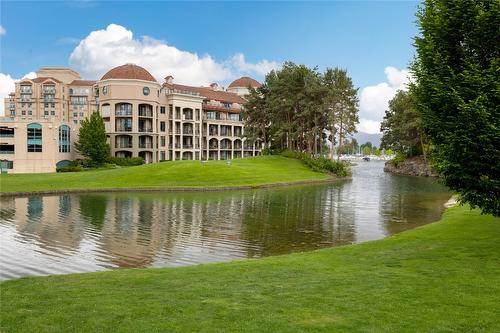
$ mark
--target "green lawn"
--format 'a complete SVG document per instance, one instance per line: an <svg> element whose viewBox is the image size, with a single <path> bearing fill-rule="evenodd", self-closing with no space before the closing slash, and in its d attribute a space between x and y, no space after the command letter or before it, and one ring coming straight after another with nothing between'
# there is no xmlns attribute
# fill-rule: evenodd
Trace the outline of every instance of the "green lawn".
<svg viewBox="0 0 500 333"><path fill-rule="evenodd" d="M198 161L181 161L165 162L118 169L89 171L72 173L29 174L5 174L0 176L1 192L30 192L75 189L137 188L180 187L215 187L238 186L255 186L267 184L292 182L308 180L320 180L327 179L328 175L312 171L298 160L277 156L258 157L232 160L230 164L225 161L210 161L202 163Z"/></svg>
<svg viewBox="0 0 500 333"><path fill-rule="evenodd" d="M1 332L500 332L500 219L482 215L465 207L457 207L447 211L441 221L382 240L349 246L255 260L168 269L140 269L14 280L1 283Z"/></svg>

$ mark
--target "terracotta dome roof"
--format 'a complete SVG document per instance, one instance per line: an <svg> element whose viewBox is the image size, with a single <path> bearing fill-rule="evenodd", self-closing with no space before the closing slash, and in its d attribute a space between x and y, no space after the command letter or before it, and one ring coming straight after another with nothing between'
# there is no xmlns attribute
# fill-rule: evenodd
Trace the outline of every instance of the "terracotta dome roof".
<svg viewBox="0 0 500 333"><path fill-rule="evenodd" d="M257 81L249 77L242 77L238 79L237 79L231 83L228 87L229 88L242 87L246 88L249 86L255 88L257 88L261 86L261 84Z"/></svg>
<svg viewBox="0 0 500 333"><path fill-rule="evenodd" d="M114 68L108 71L100 80L113 79L133 79L157 82L155 78L145 69L141 67L134 64L126 64Z"/></svg>

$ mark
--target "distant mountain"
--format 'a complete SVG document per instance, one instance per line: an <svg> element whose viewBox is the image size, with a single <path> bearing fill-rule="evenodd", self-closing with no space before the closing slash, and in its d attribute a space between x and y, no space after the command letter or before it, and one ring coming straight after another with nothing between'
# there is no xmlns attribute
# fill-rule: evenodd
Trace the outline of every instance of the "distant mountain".
<svg viewBox="0 0 500 333"><path fill-rule="evenodd" d="M376 147L380 147L381 140L382 136L382 133L371 134L362 132L357 132L354 136L358 142L359 145L363 144L369 141Z"/></svg>

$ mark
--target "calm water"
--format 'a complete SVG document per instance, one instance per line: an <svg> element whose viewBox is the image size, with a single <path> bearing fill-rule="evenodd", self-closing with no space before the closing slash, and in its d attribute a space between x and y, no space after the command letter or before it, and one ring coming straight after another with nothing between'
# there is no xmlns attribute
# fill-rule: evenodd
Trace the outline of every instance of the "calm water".
<svg viewBox="0 0 500 333"><path fill-rule="evenodd" d="M450 194L430 179L389 175L383 172L381 162L364 162L353 168L353 180L329 185L315 185L246 191L197 193L136 193L80 194L3 198L0 202L0 280L32 275L44 275L94 271L124 267L154 267L177 266L266 256L308 250L382 238L439 219Z"/></svg>

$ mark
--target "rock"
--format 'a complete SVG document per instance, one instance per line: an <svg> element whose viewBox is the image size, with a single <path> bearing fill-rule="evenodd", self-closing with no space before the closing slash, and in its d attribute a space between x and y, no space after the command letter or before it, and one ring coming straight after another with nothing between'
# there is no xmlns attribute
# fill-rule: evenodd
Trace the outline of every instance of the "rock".
<svg viewBox="0 0 500 333"><path fill-rule="evenodd" d="M402 175L418 176L431 177L436 177L437 175L431 168L429 164L424 162L423 156L418 156L409 158L395 166L392 161L385 162L384 171Z"/></svg>

